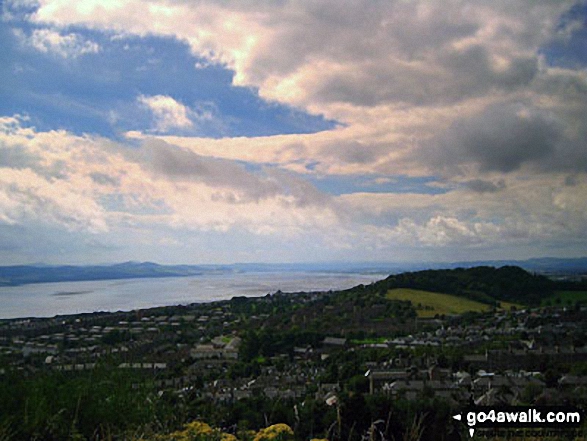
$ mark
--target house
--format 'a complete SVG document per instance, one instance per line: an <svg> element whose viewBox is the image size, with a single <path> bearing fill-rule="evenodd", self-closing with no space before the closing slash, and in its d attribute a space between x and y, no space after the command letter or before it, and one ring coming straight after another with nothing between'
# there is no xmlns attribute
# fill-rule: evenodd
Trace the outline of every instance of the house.
<svg viewBox="0 0 587 441"><path fill-rule="evenodd" d="M558 381L559 386L566 388L566 387L570 387L587 386L587 376L580 376L568 374L560 378Z"/></svg>
<svg viewBox="0 0 587 441"><path fill-rule="evenodd" d="M407 379L410 375L410 373L404 369L400 370L397 369L393 370L379 371L369 370L365 375L369 380L369 386L370 394L374 394L375 390L381 389L383 385L387 383L391 383L397 380Z"/></svg>
<svg viewBox="0 0 587 441"><path fill-rule="evenodd" d="M383 390L395 397L403 396L409 400L414 400L424 395L434 396L459 401L463 399L463 391L457 386L451 382L439 381L413 380L397 380L390 384L388 383L384 385Z"/></svg>
<svg viewBox="0 0 587 441"><path fill-rule="evenodd" d="M197 359L202 359L221 358L223 354L222 349L215 348L213 344L197 344L190 352L191 357Z"/></svg>
<svg viewBox="0 0 587 441"><path fill-rule="evenodd" d="M238 359L240 344L241 346L242 340L240 337L233 337L224 347L222 353L223 357L227 359L234 359L234 360Z"/></svg>
<svg viewBox="0 0 587 441"><path fill-rule="evenodd" d="M500 389L495 388L488 390L480 396L474 400L474 404L478 406L489 406L508 405L512 405L516 402L518 398L518 394L506 389Z"/></svg>
<svg viewBox="0 0 587 441"><path fill-rule="evenodd" d="M233 391L233 396L235 400L238 400L250 398L253 396L251 391L249 390L238 390L238 389Z"/></svg>
<svg viewBox="0 0 587 441"><path fill-rule="evenodd" d="M347 343L347 339L345 338L330 337L326 337L323 341L323 345L326 347L338 347L340 348L345 347Z"/></svg>

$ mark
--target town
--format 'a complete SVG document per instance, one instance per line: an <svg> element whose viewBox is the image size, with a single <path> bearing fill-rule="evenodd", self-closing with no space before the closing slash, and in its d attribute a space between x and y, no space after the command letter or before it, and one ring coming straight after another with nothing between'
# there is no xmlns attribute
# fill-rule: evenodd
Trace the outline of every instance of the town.
<svg viewBox="0 0 587 441"><path fill-rule="evenodd" d="M382 440L410 430L409 424L419 423L429 439L455 439L461 429L449 417L451 411L470 405L561 405L584 406L587 402L587 306L578 301L490 308L458 314L421 314L425 306L383 296L380 287L361 286L341 292L275 293L257 298L238 297L225 301L122 312L5 320L0 321L0 380L3 384L2 415L20 419L19 412L29 412L29 424L10 428L16 433L50 440L71 431L72 421L79 425L75 430L88 439L103 439L88 417L84 428L80 400L108 407L118 397L133 396L124 425L102 419L99 424L122 438L140 427L144 434L168 432L190 421L201 420L235 433L276 423L288 423L300 439L319 436L334 439L364 435L378 419L386 422ZM53 388L68 387L76 416L70 416L67 402L59 403L62 414L48 412L47 418L64 419L53 428L40 415L50 401L58 397L40 397L36 410L31 397L13 395L32 393L24 383L51 382ZM88 381L95 387L110 382L105 391L89 397ZM131 416L133 404L142 412L148 398L151 410L143 415ZM441 421L446 430L433 433L432 420ZM418 412L425 410L427 420L417 421ZM34 428L30 415L40 418Z"/></svg>

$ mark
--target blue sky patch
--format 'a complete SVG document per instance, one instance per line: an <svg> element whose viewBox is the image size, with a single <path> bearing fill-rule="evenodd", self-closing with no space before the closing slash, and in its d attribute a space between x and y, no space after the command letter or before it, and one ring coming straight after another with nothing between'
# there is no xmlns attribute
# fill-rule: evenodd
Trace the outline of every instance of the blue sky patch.
<svg viewBox="0 0 587 441"><path fill-rule="evenodd" d="M576 5L567 13L562 16L559 24L559 28L562 32L566 27L571 26L573 30L568 38L560 38L552 41L540 50L544 54L549 64L553 66L558 66L568 68L577 68L587 66L587 1Z"/></svg>
<svg viewBox="0 0 587 441"><path fill-rule="evenodd" d="M153 115L140 101L140 97L163 96L170 97L185 107L193 121L192 126L171 128L166 134L209 137L245 136L249 137L282 134L312 133L333 128L337 123L285 105L264 102L253 88L231 86L233 72L219 65L208 65L197 68L198 59L191 54L187 45L174 39L154 36L113 38L106 33L72 28L58 32L63 36L76 36L79 40L79 53L68 57L49 49L44 52L33 46L35 35L45 30L23 22L0 21L0 57L3 61L0 67L0 114L6 115L21 114L29 116L32 124L40 130L64 129L76 134L91 133L109 137L117 137L129 130L157 132ZM84 52L83 44L90 45Z"/></svg>
<svg viewBox="0 0 587 441"><path fill-rule="evenodd" d="M338 175L320 176L312 175L305 178L322 191L337 196L345 194L356 193L408 193L427 194L431 195L448 193L447 189L430 185L438 180L436 177L420 177L396 176L372 175Z"/></svg>

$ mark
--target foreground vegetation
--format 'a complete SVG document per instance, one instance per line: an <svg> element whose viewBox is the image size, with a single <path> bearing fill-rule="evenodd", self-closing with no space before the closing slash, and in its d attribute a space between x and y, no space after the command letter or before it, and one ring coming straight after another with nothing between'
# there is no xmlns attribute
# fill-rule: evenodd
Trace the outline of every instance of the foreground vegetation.
<svg viewBox="0 0 587 441"><path fill-rule="evenodd" d="M53 373L40 375L30 381L14 378L12 382L3 384L0 406L1 413L0 440L105 440L116 439L157 440L218 439L228 441L234 439L216 431L208 433L209 437L195 437L195 426L201 429L208 426L191 425L178 429L196 419L204 420L244 440L273 439L269 437L259 437L259 428L274 424L286 423L295 429L296 439L306 439L327 435L332 439L353 439L369 430L371 423L380 420L386 421L385 432L398 438L411 429L411 423L422 414L429 415L422 424L432 440L435 425L451 425L449 406L444 402L431 399L413 403L394 401L388 398L365 395L367 388L366 381L358 376L348 378L348 390L340 395L338 404L329 407L323 400L306 399L301 405L291 400L270 399L257 397L232 403L216 403L187 394L159 393L156 388L146 385L136 388L132 386L136 378L127 378L118 374L116 370L93 372L66 377Z"/></svg>

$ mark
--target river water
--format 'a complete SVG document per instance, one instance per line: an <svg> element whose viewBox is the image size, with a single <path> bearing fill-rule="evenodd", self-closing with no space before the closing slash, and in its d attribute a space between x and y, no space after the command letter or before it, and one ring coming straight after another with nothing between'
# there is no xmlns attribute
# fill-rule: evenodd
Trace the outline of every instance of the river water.
<svg viewBox="0 0 587 441"><path fill-rule="evenodd" d="M207 302L229 299L236 296L245 296L250 297L261 296L280 290L284 292L315 291L345 289L361 284L366 284L385 278L384 274L337 273L322 272L246 272L242 273L208 274L199 276L187 277L156 278L69 282L32 284L12 287L0 287L0 319L24 317L52 317L56 315L103 311L123 311L160 306Z"/></svg>

